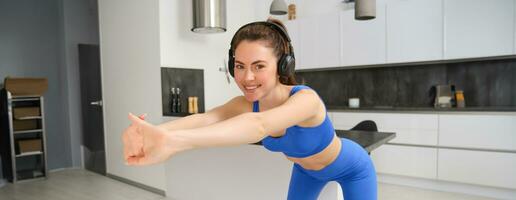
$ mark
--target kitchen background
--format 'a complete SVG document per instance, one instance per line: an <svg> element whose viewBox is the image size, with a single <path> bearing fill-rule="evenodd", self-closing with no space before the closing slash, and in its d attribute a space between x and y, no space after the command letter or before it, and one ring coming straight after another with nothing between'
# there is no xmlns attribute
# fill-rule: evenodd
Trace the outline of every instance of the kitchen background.
<svg viewBox="0 0 516 200"><path fill-rule="evenodd" d="M513 112L515 108L516 2L512 0L377 0L377 18L371 21L359 22L353 19L354 11L340 0L293 0L285 2L297 4L297 19L293 21L284 20L292 37L297 61L298 75L318 91L326 103L337 128L346 129L359 119L370 118L378 122L380 130L397 132L397 145L386 145L372 154L383 181L434 189L510 199L516 194L512 177L516 177L515 117ZM36 76L49 78L49 89L46 96L49 167L53 170L82 167L81 146L81 124L77 53L77 43L100 44L101 50L107 172L111 176L147 186L179 199L204 199L216 196L222 198L275 199L287 189L291 166L280 154L272 154L256 146L232 147L197 150L179 155L165 163L143 168L128 167L123 163L120 133L128 124L126 112L148 113L148 122L159 123L177 118L162 116L161 67L202 69L204 74L204 105L207 111L241 93L232 80L228 85L225 74L218 69L224 66L230 39L238 27L251 21L267 19L270 3L261 0L227 1L227 32L219 34L198 34L190 32L192 16L191 1L153 1L123 0L102 1L88 0L34 0L25 2L0 0L0 72L2 76ZM429 91L435 84L455 84L457 88L464 90L467 112L432 110ZM360 97L362 108L349 110L346 106L349 97ZM488 133L499 142L487 143L475 129ZM469 161L488 157L493 163L488 166ZM470 144L448 142L456 137L477 142ZM477 165L485 175L472 176L460 173L470 170L475 174ZM329 185L326 194L331 195L336 192L335 185ZM465 161L454 157L459 149L461 154ZM455 165L455 159L471 166ZM479 128L473 124L488 124ZM398 109L415 108L406 112ZM460 129L471 131L463 134Z"/></svg>
<svg viewBox="0 0 516 200"><path fill-rule="evenodd" d="M346 69L336 70L331 68L321 71L306 70L298 73L300 83L304 81L320 94L328 108L345 109L349 98L359 97L362 109L427 109L434 109L435 92L433 86L450 84L455 86L455 90L463 90L467 107L460 110L497 111L514 111L516 107L516 59L504 59L500 60L466 61L452 63L434 64L425 64L384 67L374 67L362 69Z"/></svg>

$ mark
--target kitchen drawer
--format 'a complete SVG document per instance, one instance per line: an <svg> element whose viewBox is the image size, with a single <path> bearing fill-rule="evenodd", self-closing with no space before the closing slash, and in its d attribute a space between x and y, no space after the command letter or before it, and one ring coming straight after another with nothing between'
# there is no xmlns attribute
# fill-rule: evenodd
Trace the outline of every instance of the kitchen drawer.
<svg viewBox="0 0 516 200"><path fill-rule="evenodd" d="M377 172L381 173L398 175L423 178L432 179L437 179L437 149L433 148L417 147L409 146L391 145L383 145L371 152L371 155Z"/></svg>
<svg viewBox="0 0 516 200"><path fill-rule="evenodd" d="M466 115L444 114L439 114L439 146L446 146L470 148L494 149L505 150L516 150L516 115Z"/></svg>
<svg viewBox="0 0 516 200"><path fill-rule="evenodd" d="M437 145L438 137L438 114L403 114L393 113L395 114L387 113L361 113L339 112L332 112L332 121L336 129L350 129L363 120L371 120L375 121L378 127L379 131L388 132L396 132L396 137L389 143L417 144L415 145Z"/></svg>
<svg viewBox="0 0 516 200"><path fill-rule="evenodd" d="M439 149L438 164L438 179L442 180L490 186L516 189L516 154L512 153L488 152L478 151L443 149Z"/></svg>

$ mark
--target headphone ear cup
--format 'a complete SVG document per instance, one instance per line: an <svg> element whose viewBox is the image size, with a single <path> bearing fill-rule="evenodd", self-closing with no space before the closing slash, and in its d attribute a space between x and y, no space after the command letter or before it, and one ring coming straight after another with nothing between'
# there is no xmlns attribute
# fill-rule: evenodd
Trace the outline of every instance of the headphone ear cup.
<svg viewBox="0 0 516 200"><path fill-rule="evenodd" d="M290 54L283 54L281 58L278 63L278 75L283 76L289 76L293 74L294 73L295 65L295 58Z"/></svg>
<svg viewBox="0 0 516 200"><path fill-rule="evenodd" d="M286 70L286 56L284 53L278 61L277 66L277 72L279 76L285 76Z"/></svg>
<svg viewBox="0 0 516 200"><path fill-rule="evenodd" d="M230 49L228 53L229 57L228 55L228 70L231 76L234 77L234 62L235 64L234 58L233 51Z"/></svg>
<svg viewBox="0 0 516 200"><path fill-rule="evenodd" d="M286 58L286 66L285 73L286 71L286 76L289 76L294 75L295 71L295 58L292 54L288 54L288 56Z"/></svg>

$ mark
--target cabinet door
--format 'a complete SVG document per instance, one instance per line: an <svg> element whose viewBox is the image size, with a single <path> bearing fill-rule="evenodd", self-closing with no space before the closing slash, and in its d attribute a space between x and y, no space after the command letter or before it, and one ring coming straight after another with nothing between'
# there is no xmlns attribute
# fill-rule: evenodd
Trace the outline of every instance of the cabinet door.
<svg viewBox="0 0 516 200"><path fill-rule="evenodd" d="M443 114L439 114L439 146L446 146L472 148L496 149L505 150L516 150L516 115L465 115Z"/></svg>
<svg viewBox="0 0 516 200"><path fill-rule="evenodd" d="M384 113L352 113L341 112L337 113L333 113L332 121L336 129L341 129L346 130L350 129L363 120L373 120L377 125L379 131L388 132L395 132L396 136L390 143L414 144L419 145L437 145L438 135L438 118L437 114L406 114Z"/></svg>
<svg viewBox="0 0 516 200"><path fill-rule="evenodd" d="M372 20L358 21L354 19L354 9L345 10L340 12L341 52L341 66L354 66L358 65L381 64L386 62L386 43L385 3L380 0L376 0L376 18Z"/></svg>
<svg viewBox="0 0 516 200"><path fill-rule="evenodd" d="M514 35L514 0L444 0L444 20L445 26L444 30L445 36L445 59L507 55L513 53Z"/></svg>
<svg viewBox="0 0 516 200"><path fill-rule="evenodd" d="M439 149L438 172L438 179L442 180L483 185L516 189L516 154L512 153L489 152L445 149Z"/></svg>
<svg viewBox="0 0 516 200"><path fill-rule="evenodd" d="M329 67L336 67L340 65L340 39L339 16L337 11L328 13L311 16L306 16L299 19L299 38L300 54L295 58L300 60L298 69L322 68Z"/></svg>
<svg viewBox="0 0 516 200"><path fill-rule="evenodd" d="M299 25L298 20L285 20L283 22L286 27L288 33L291 40L291 44L293 48L295 57L296 57L296 70L299 66L299 57L298 57L300 49L299 40Z"/></svg>
<svg viewBox="0 0 516 200"><path fill-rule="evenodd" d="M317 66L316 56L315 55L315 51L317 43L317 21L315 17L307 17L301 18L301 17L297 19L298 23L299 32L298 33L299 41L298 45L299 47L296 56L296 69L306 69L312 67L312 68Z"/></svg>
<svg viewBox="0 0 516 200"><path fill-rule="evenodd" d="M377 173L381 173L407 176L433 179L437 179L437 149L433 148L414 147L408 146L389 145L387 144L380 147L372 151L371 154Z"/></svg>
<svg viewBox="0 0 516 200"><path fill-rule="evenodd" d="M386 7L386 14L387 62L393 63L396 62L412 62L417 61L440 60L443 58L443 15L442 0L388 0Z"/></svg>
<svg viewBox="0 0 516 200"><path fill-rule="evenodd" d="M339 12L333 12L317 16L317 22L318 26L317 31L318 31L317 36L318 41L316 47L316 59L320 67L336 67L340 66L340 36L341 38L340 29L340 21Z"/></svg>

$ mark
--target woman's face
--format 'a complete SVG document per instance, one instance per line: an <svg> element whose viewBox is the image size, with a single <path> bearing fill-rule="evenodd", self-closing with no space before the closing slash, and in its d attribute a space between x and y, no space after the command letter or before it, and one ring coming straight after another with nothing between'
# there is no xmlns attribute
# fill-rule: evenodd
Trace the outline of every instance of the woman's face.
<svg viewBox="0 0 516 200"><path fill-rule="evenodd" d="M272 48L266 46L264 41L252 41L244 40L235 48L235 62L234 75L236 83L248 101L253 102L258 100L265 96L275 87L278 82L277 71L277 59L273 52Z"/></svg>

